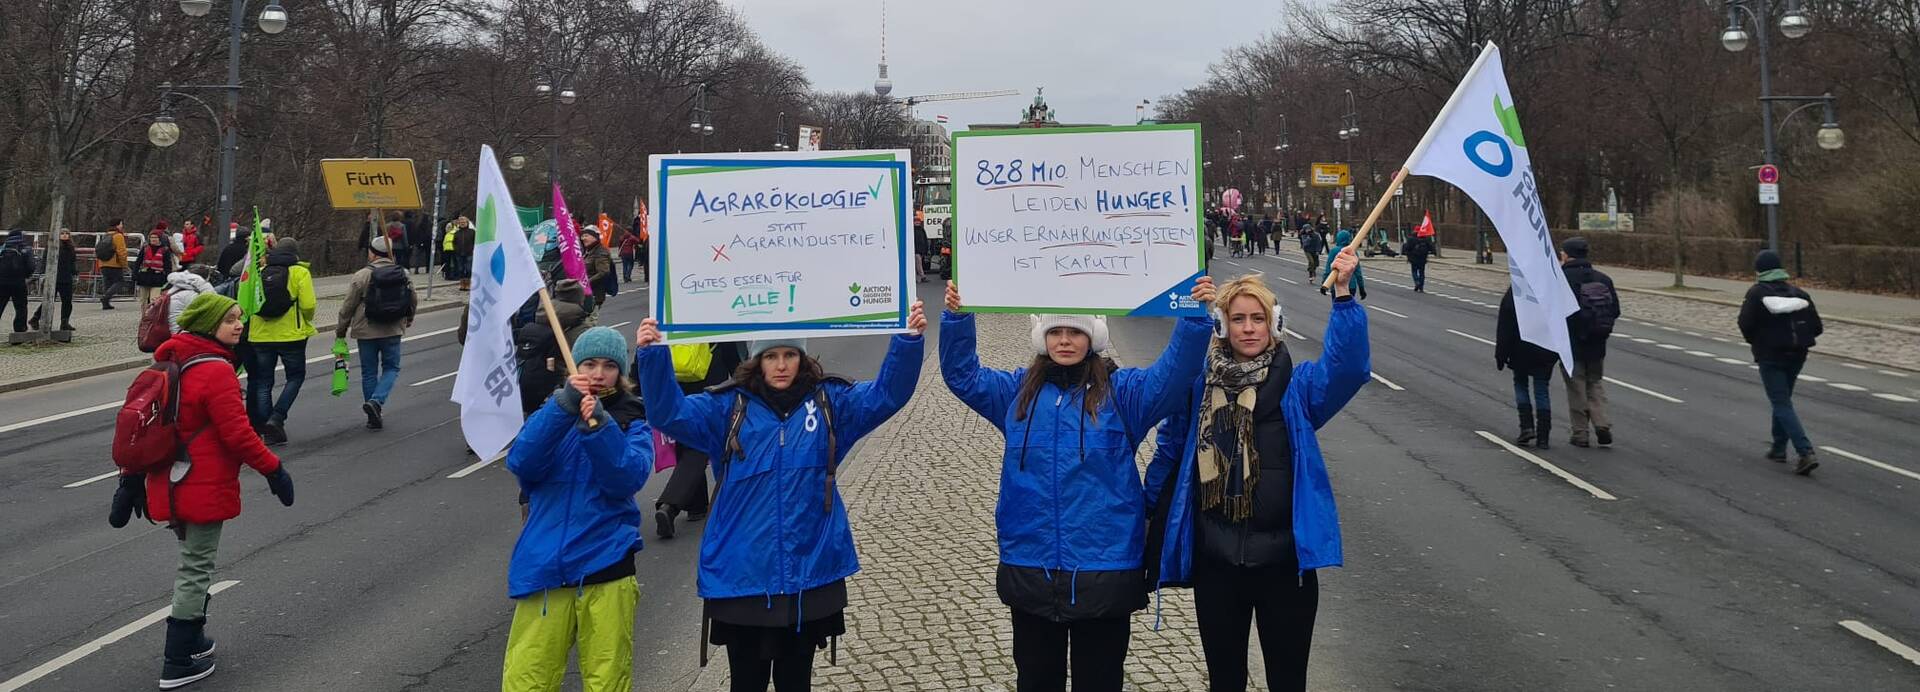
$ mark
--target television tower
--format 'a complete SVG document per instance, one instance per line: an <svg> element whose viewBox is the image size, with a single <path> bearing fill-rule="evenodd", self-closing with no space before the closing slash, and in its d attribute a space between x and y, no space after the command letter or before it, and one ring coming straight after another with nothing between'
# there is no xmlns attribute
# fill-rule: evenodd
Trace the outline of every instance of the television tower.
<svg viewBox="0 0 1920 692"><path fill-rule="evenodd" d="M882 97L886 97L891 93L893 85L889 78L886 57L886 2L882 0L882 22L880 38L880 61L878 65L878 75L874 87L875 94Z"/></svg>

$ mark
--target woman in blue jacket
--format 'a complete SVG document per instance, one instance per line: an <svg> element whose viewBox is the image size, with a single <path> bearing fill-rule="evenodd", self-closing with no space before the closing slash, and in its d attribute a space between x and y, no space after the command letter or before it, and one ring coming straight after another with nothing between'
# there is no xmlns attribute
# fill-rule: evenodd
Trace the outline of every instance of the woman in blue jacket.
<svg viewBox="0 0 1920 692"><path fill-rule="evenodd" d="M1130 634L1129 614L1145 607L1149 588L1142 566L1146 506L1136 462L1136 448L1154 426L1176 409L1186 384L1197 377L1210 328L1207 318L1180 319L1168 347L1150 368L1119 368L1100 354L1111 346L1104 319L1083 315L1042 315L1034 318L1031 334L1034 356L1029 366L1011 372L982 367L977 354L974 316L964 313L957 287L949 283L940 341L942 376L954 394L1004 433L1005 444L996 521L1000 557L995 590L1012 612L1013 652L1020 692L1065 690L1070 657L1075 691L1102 692L1120 690ZM1195 301L1211 302L1214 289L1210 278L1201 277L1191 292Z"/></svg>
<svg viewBox="0 0 1920 692"><path fill-rule="evenodd" d="M1315 434L1370 380L1370 366L1366 312L1349 294L1347 279L1358 261L1350 250L1337 255L1332 265L1335 294L1320 360L1295 364L1281 340L1280 312L1274 295L1256 275L1223 285L1214 307L1222 326L1206 356L1206 373L1191 380L1180 410L1160 426L1157 451L1147 471L1147 492L1157 529L1164 527L1164 541L1157 554L1159 585L1190 585L1212 692L1246 690L1249 626L1256 615L1269 690L1305 690L1306 668L1318 600L1316 569L1342 564L1338 521L1329 480Z"/></svg>
<svg viewBox="0 0 1920 692"><path fill-rule="evenodd" d="M646 483L653 464L652 434L632 385L620 376L628 352L624 338L610 328L598 327L582 333L571 350L578 363L577 374L526 421L505 462L529 500L528 515L509 564L509 596L517 601L507 645L502 682L502 692L558 690L568 667L568 652L577 644L582 687L590 692L631 689L634 620L638 595L633 555L641 549L639 509L633 497Z"/></svg>
<svg viewBox="0 0 1920 692"><path fill-rule="evenodd" d="M819 362L805 354L805 342L797 339L757 340L730 382L702 393L685 395L676 381L671 356L652 317L642 321L637 334L637 367L650 423L685 446L707 452L717 482L702 541L696 588L704 601L703 623L711 623L706 642L726 646L734 692L762 692L771 681L779 692L810 690L814 652L845 631L846 579L859 569L847 516L835 485L835 470L850 448L903 407L915 391L924 354L922 305L916 301L910 309L907 334L894 336L874 381L856 383L825 374Z"/></svg>

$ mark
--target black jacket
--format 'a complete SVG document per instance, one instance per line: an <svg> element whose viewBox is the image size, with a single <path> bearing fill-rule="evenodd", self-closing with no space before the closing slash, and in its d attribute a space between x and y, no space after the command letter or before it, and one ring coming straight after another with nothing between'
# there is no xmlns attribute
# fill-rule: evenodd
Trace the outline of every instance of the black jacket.
<svg viewBox="0 0 1920 692"><path fill-rule="evenodd" d="M234 265L240 263L246 256L250 240L250 236L243 234L230 239L224 247L217 259L217 265L215 269L223 274L228 272ZM231 278L237 279L239 275L235 274Z"/></svg>
<svg viewBox="0 0 1920 692"><path fill-rule="evenodd" d="M1297 568L1298 559L1293 528L1293 471L1290 432L1282 405L1294 369L1290 355L1282 344L1276 351L1266 382L1260 385L1255 395L1253 439L1260 469L1253 492L1251 516L1241 522L1231 522L1219 507L1199 511L1197 497L1194 506L1197 513L1194 531L1195 560L1233 566ZM1225 454L1234 455L1233 441L1215 438L1211 441ZM1239 481L1236 471L1229 476L1229 495L1238 492ZM1192 487L1196 495L1203 490L1197 481Z"/></svg>
<svg viewBox="0 0 1920 692"><path fill-rule="evenodd" d="M1433 252L1433 245L1431 239L1426 237L1415 236L1409 238L1403 245L1401 251L1406 257L1410 264L1417 265L1423 265L1427 263L1429 255Z"/></svg>
<svg viewBox="0 0 1920 692"><path fill-rule="evenodd" d="M1809 348L1823 331L1823 323L1808 293L1784 281L1756 282L1747 292L1738 317L1738 325L1745 340L1749 343L1756 362L1793 362L1805 359ZM1776 313L1763 303L1768 298L1798 298L1806 301L1806 305L1798 310Z"/></svg>
<svg viewBox="0 0 1920 692"><path fill-rule="evenodd" d="M1549 376L1560 357L1554 352L1522 339L1517 321L1517 315L1512 291L1510 287L1502 298L1497 318L1495 356L1497 369L1513 368L1517 372L1543 377Z"/></svg>
<svg viewBox="0 0 1920 692"><path fill-rule="evenodd" d="M71 241L63 241L60 245L56 262L57 268L55 282L57 286L66 287L72 286L78 273L77 266L76 248Z"/></svg>
<svg viewBox="0 0 1920 692"><path fill-rule="evenodd" d="M1581 362L1601 361L1606 356L1606 344L1609 334L1588 335L1584 313L1577 312L1567 317L1574 360ZM1604 283L1612 294L1614 305L1620 304L1612 279L1604 273L1593 268L1589 260L1582 258L1573 258L1561 265L1570 287L1578 300L1580 285L1595 282Z"/></svg>

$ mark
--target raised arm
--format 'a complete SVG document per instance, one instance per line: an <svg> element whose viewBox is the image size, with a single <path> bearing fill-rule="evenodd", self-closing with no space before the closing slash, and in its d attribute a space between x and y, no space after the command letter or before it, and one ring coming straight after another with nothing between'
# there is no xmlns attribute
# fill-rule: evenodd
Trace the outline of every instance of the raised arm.
<svg viewBox="0 0 1920 692"><path fill-rule="evenodd" d="M1323 339L1324 346L1320 358L1297 366L1288 395L1297 388L1301 393L1314 429L1322 428L1371 379L1368 317L1361 304L1347 295L1335 299Z"/></svg>

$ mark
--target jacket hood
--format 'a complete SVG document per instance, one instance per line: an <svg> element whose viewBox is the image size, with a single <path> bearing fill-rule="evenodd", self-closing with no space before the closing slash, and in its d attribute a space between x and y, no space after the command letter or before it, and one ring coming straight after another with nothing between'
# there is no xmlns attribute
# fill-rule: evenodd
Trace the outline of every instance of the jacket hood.
<svg viewBox="0 0 1920 692"><path fill-rule="evenodd" d="M167 279L169 287L192 291L196 293L204 293L213 291L212 285L204 278L190 272L180 271L168 275Z"/></svg>
<svg viewBox="0 0 1920 692"><path fill-rule="evenodd" d="M272 249L267 252L266 263L270 265L291 266L299 262L297 242L291 238L277 239Z"/></svg>
<svg viewBox="0 0 1920 692"><path fill-rule="evenodd" d="M1762 304L1771 314L1789 314L1806 308L1811 305L1810 301L1802 298L1789 296L1766 296L1761 299Z"/></svg>
<svg viewBox="0 0 1920 692"><path fill-rule="evenodd" d="M155 362L162 362L171 360L181 362L197 356L210 354L220 356L231 362L236 361L232 349L211 338L197 334L183 331L162 344L154 353Z"/></svg>

